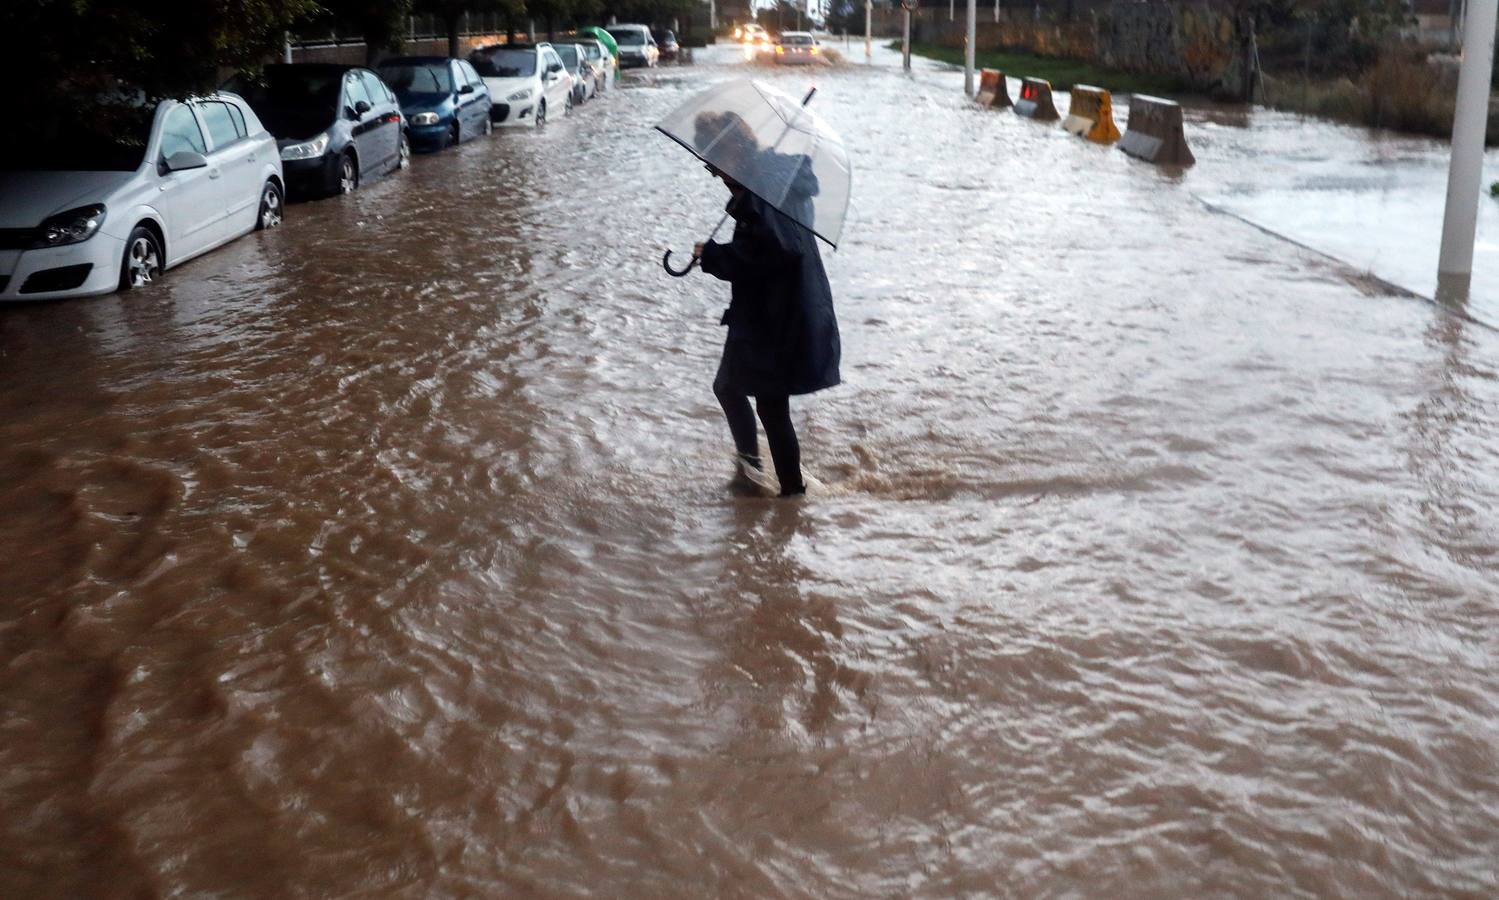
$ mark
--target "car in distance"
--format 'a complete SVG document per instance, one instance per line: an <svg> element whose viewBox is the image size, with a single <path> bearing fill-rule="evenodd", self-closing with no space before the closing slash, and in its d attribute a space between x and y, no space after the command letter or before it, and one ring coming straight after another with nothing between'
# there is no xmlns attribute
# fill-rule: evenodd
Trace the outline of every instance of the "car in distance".
<svg viewBox="0 0 1499 900"><path fill-rule="evenodd" d="M572 80L572 98L574 105L582 105L596 92L596 81L593 70L582 47L576 44L559 42L552 45Z"/></svg>
<svg viewBox="0 0 1499 900"><path fill-rule="evenodd" d="M406 120L410 143L415 149L440 150L476 136L489 134L493 130L490 117L491 99L483 81L470 64L465 61L434 56L393 58L381 62L377 70L381 79L396 95Z"/></svg>
<svg viewBox="0 0 1499 900"><path fill-rule="evenodd" d="M614 79L617 71L614 56L603 43L595 39L585 39L580 42L590 62L595 68L597 87L596 93L601 93L607 90Z"/></svg>
<svg viewBox="0 0 1499 900"><path fill-rule="evenodd" d="M768 38L765 29L757 23L748 23L744 26L736 27L734 34L736 39L742 43L749 44L759 42L764 43Z"/></svg>
<svg viewBox="0 0 1499 900"><path fill-rule="evenodd" d="M812 34L807 32L784 32L775 46L774 53L776 63L784 65L806 65L819 64L823 61L820 48Z"/></svg>
<svg viewBox="0 0 1499 900"><path fill-rule="evenodd" d="M488 88L493 102L491 117L494 123L505 126L541 126L553 112L560 110L564 116L572 107L572 89L571 78L556 51L546 42L534 44L501 44L482 47L470 53L469 60Z"/></svg>
<svg viewBox="0 0 1499 900"><path fill-rule="evenodd" d="M243 96L277 140L290 196L296 198L353 192L364 181L409 166L410 147L406 121L395 95L370 69L336 64L267 64L258 77L243 73L232 78L225 87Z"/></svg>
<svg viewBox="0 0 1499 900"><path fill-rule="evenodd" d="M669 29L658 29L653 32L653 36L658 46L659 56L662 61L679 61L680 47L673 31Z"/></svg>
<svg viewBox="0 0 1499 900"><path fill-rule="evenodd" d="M622 68L637 67L654 67L658 64L660 53L650 29L641 24L622 24L608 26L606 30L614 37L618 45L619 64Z"/></svg>
<svg viewBox="0 0 1499 900"><path fill-rule="evenodd" d="M168 269L256 229L274 227L283 221L283 179L275 140L241 97L219 92L190 100L118 108L103 129L97 120L59 120L32 131L0 153L0 300L37 300L100 294L146 286Z"/></svg>

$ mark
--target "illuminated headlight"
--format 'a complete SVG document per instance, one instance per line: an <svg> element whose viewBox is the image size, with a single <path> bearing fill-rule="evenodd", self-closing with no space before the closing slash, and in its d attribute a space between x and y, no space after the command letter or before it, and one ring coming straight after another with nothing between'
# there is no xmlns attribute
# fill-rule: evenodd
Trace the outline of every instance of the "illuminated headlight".
<svg viewBox="0 0 1499 900"><path fill-rule="evenodd" d="M533 89L525 89L511 94L507 98L508 101L513 102L523 101L532 97Z"/></svg>
<svg viewBox="0 0 1499 900"><path fill-rule="evenodd" d="M66 211L45 219L38 230L38 236L31 249L40 249L81 243L91 238L104 223L107 208L101 203Z"/></svg>
<svg viewBox="0 0 1499 900"><path fill-rule="evenodd" d="M327 149L329 142L329 135L325 132L310 140L281 148L280 155L282 160L296 160L317 158L323 156Z"/></svg>
<svg viewBox="0 0 1499 900"><path fill-rule="evenodd" d="M439 117L437 113L433 112L423 112L411 116L410 121L412 125L434 125L438 123Z"/></svg>

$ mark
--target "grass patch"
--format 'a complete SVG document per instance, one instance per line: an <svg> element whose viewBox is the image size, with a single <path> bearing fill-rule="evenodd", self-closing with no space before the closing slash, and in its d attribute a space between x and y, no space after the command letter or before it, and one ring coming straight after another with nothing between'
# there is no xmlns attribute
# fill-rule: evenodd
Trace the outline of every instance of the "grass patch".
<svg viewBox="0 0 1499 900"><path fill-rule="evenodd" d="M1065 91L1078 84L1094 85L1118 93L1136 93L1166 95L1193 93L1183 80L1170 76L1129 73L1095 65L1081 60L1040 56L1004 51L977 51L975 67L998 69L1011 77L1027 76L1041 78L1050 82L1054 90ZM954 48L926 43L912 43L912 53L923 57L960 66L964 64L963 48ZM889 44L894 49L900 49L900 41Z"/></svg>

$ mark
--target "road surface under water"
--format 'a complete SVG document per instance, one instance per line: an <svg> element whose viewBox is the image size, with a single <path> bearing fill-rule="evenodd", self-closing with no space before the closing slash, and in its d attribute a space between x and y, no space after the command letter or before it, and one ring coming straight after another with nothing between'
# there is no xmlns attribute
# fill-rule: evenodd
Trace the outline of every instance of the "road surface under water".
<svg viewBox="0 0 1499 900"><path fill-rule="evenodd" d="M1492 896L1499 888L1499 614L1493 569L1499 558L1499 336L1434 304L1397 296L1197 200L1195 174L1166 173L1035 123L965 105L952 71L928 65L904 79L891 56L817 75L817 106L850 143L857 204L841 250L826 256L843 327L845 385L794 404L807 458L828 494L796 503L743 498L728 490L729 440L710 390L726 290L703 277L668 280L657 265L663 247L686 249L718 215L722 188L649 126L680 100L744 68L722 50L695 66L627 76L624 89L537 134L505 134L439 155L350 197L292 207L286 225L188 264L142 294L0 310L0 897L473 897ZM810 74L767 72L774 83L801 91Z"/></svg>

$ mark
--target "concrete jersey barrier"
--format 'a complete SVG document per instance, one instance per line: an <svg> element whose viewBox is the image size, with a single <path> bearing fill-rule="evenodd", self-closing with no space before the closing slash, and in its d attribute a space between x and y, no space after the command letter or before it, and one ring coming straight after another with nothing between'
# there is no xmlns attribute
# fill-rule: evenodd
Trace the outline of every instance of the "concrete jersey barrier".
<svg viewBox="0 0 1499 900"><path fill-rule="evenodd" d="M1069 114L1063 123L1063 128L1068 132L1096 143L1109 144L1119 140L1121 135L1113 119L1111 94L1108 90L1088 85L1077 85L1072 88Z"/></svg>
<svg viewBox="0 0 1499 900"><path fill-rule="evenodd" d="M1042 121L1054 121L1060 118L1053 101L1051 84L1047 81L1038 78L1024 77L1022 81L1020 97L1014 104L1014 111L1020 115Z"/></svg>
<svg viewBox="0 0 1499 900"><path fill-rule="evenodd" d="M1120 149L1130 155L1152 163L1188 166L1195 164L1195 158L1188 147L1184 132L1183 111L1178 103L1165 99L1136 94L1131 99L1126 133L1118 145Z"/></svg>
<svg viewBox="0 0 1499 900"><path fill-rule="evenodd" d="M979 90L976 97L977 102L983 107L1001 108L1011 106L1012 102L1008 92L1007 81L1003 72L995 69L982 69Z"/></svg>

